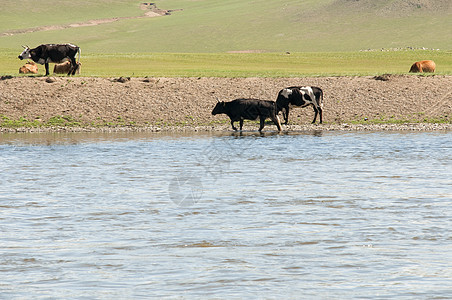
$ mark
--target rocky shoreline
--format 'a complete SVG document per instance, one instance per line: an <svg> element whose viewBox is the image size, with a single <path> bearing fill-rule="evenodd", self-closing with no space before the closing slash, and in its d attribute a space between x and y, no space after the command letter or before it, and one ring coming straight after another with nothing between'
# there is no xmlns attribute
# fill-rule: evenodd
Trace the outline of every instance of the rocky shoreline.
<svg viewBox="0 0 452 300"><path fill-rule="evenodd" d="M93 132L106 133L129 132L230 132L234 132L229 125L216 125L212 126L170 126L166 127L150 126L123 126L101 127L67 127L63 126L49 127L29 127L7 128L0 128L0 133L37 133L60 132L69 132L73 133L80 132ZM452 131L452 124L422 123L390 124L345 124L311 125L283 125L282 133L288 132L329 131L403 131L407 132L424 131ZM244 132L248 132L257 131L258 123L254 124L246 124L244 127ZM262 133L269 132L276 132L276 128L271 124L267 124Z"/></svg>

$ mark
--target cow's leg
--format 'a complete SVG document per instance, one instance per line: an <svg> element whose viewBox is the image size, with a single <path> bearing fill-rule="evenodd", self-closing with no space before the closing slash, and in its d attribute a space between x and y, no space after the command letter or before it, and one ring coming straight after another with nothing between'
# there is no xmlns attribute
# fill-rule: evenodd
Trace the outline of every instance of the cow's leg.
<svg viewBox="0 0 452 300"><path fill-rule="evenodd" d="M260 118L260 124L259 131L262 131L263 127L264 129L265 123L265 117L261 115L259 116Z"/></svg>
<svg viewBox="0 0 452 300"><path fill-rule="evenodd" d="M280 111L282 112L283 120L286 120L286 114L287 110L288 109L284 108ZM286 124L285 122L284 124Z"/></svg>
<svg viewBox="0 0 452 300"><path fill-rule="evenodd" d="M287 105L286 109L286 113L284 117L284 113L283 116L285 120L285 123L283 124L288 124L289 111L289 107Z"/></svg>
<svg viewBox="0 0 452 300"><path fill-rule="evenodd" d="M240 119L240 131L242 131L244 120L245 119Z"/></svg>
<svg viewBox="0 0 452 300"><path fill-rule="evenodd" d="M50 72L49 74L49 63L45 63L45 66L46 72L45 76L49 76Z"/></svg>
<svg viewBox="0 0 452 300"><path fill-rule="evenodd" d="M312 122L312 124L314 124L316 120L318 113L319 112L317 107L314 105L313 106L315 113L314 118Z"/></svg>
<svg viewBox="0 0 452 300"><path fill-rule="evenodd" d="M278 131L281 131L282 130L280 120L277 114L276 116L274 116L272 117L272 121L274 122L278 129Z"/></svg>
<svg viewBox="0 0 452 300"><path fill-rule="evenodd" d="M318 110L319 110L320 124L322 124L322 109L319 105Z"/></svg>
<svg viewBox="0 0 452 300"><path fill-rule="evenodd" d="M71 57L71 67L67 75L69 76L70 75L75 75L75 74L77 67L76 61L75 59L75 55L72 59Z"/></svg>
<svg viewBox="0 0 452 300"><path fill-rule="evenodd" d="M237 129L234 125L234 121L232 119L231 121L231 125L233 130L236 131L237 131Z"/></svg>

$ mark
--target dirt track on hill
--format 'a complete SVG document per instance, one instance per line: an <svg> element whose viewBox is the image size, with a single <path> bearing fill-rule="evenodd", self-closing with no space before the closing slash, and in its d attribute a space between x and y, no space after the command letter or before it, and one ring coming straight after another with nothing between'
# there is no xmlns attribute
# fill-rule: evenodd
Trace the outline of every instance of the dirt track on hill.
<svg viewBox="0 0 452 300"><path fill-rule="evenodd" d="M169 127L183 125L189 127L203 126L228 128L229 123L226 115L211 116L211 112L217 98L228 101L237 98L254 98L275 100L279 90L284 87L298 85L314 85L322 88L325 94L324 105L324 122L330 125L380 119L390 122L394 120L408 120L421 122L427 119L452 120L452 76L424 76L390 75L382 78L366 77L275 78L133 78L120 82L112 78L70 77L55 77L53 82L46 77L17 77L0 79L0 115L12 119L23 117L29 120L38 120L45 123L54 116L68 116L84 125L100 125L104 124ZM289 122L293 125L309 124L312 120L314 113L311 107L292 109Z"/></svg>
<svg viewBox="0 0 452 300"><path fill-rule="evenodd" d="M41 31L60 30L64 29L81 27L102 25L101 24L116 22L121 20L149 18L162 16L169 15L174 11L178 11L183 9L167 10L160 9L153 3L140 3L140 9L146 11L144 15L140 16L124 17L116 17L100 19L95 19L86 21L67 24L55 25L42 26L29 28L10 30L5 32L0 32L0 36L11 36L21 34L37 32Z"/></svg>

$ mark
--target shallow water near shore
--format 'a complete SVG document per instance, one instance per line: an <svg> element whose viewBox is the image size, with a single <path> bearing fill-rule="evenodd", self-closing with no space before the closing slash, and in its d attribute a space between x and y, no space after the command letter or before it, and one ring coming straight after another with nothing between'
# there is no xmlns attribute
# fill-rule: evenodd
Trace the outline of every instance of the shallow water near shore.
<svg viewBox="0 0 452 300"><path fill-rule="evenodd" d="M102 299L123 298L213 298L236 299L242 298L293 299L305 298L446 299L452 294L451 248L452 176L452 132L352 132L300 131L279 134L275 132L147 133L82 133L0 134L0 299L81 298Z"/></svg>

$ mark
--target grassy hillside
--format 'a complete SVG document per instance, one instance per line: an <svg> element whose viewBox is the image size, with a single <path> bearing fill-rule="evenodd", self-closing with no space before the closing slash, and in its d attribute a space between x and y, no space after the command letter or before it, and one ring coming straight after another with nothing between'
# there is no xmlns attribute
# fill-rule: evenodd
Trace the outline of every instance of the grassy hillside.
<svg viewBox="0 0 452 300"><path fill-rule="evenodd" d="M134 16L142 14L137 5L138 1L108 0L99 0L95 1L83 0L72 1L64 0L43 0L39 1L31 0L21 0L20 2L5 0L0 0L0 32L5 32L9 30L23 29L41 26L71 23L96 19L124 16Z"/></svg>
<svg viewBox="0 0 452 300"><path fill-rule="evenodd" d="M58 42L71 42L80 45L84 53L121 53L170 52L215 53L232 51L257 50L268 52L326 52L354 51L362 49L394 48L411 46L416 47L439 48L445 50L452 50L452 2L448 0L359 0L271 0L167 0L155 1L160 9L181 9L168 16L149 18L137 18L147 12L139 8L142 1L127 0L73 1L63 0L21 1L19 6L15 1L0 0L0 49L19 50L22 44L33 46L43 43ZM81 26L83 22L110 18L121 18L117 21L104 23L94 26ZM75 23L80 25L66 28Z"/></svg>

